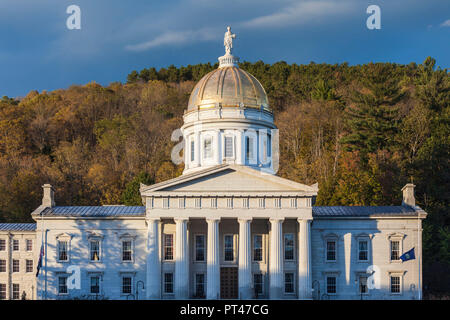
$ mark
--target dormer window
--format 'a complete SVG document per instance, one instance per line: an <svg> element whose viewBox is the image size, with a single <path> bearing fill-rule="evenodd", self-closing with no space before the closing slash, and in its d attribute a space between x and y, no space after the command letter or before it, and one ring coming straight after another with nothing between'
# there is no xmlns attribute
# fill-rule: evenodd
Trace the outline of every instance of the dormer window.
<svg viewBox="0 0 450 320"><path fill-rule="evenodd" d="M209 159L212 158L212 137L208 136L207 135L204 139L204 157L205 159Z"/></svg>

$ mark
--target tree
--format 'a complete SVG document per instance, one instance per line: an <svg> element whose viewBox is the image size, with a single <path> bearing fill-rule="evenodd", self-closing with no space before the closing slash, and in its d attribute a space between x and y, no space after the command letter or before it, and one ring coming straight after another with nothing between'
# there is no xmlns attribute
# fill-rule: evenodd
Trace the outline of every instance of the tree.
<svg viewBox="0 0 450 320"><path fill-rule="evenodd" d="M149 185L154 183L154 179L146 172L141 172L136 176L127 184L123 193L122 194L122 203L125 205L138 206L143 205L140 193L140 183Z"/></svg>

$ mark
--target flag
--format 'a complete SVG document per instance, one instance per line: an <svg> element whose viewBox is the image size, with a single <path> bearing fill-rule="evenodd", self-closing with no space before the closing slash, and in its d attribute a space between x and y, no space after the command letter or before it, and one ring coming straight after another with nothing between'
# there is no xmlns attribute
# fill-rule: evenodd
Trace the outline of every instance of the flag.
<svg viewBox="0 0 450 320"><path fill-rule="evenodd" d="M400 257L400 258L402 261L403 262L410 260L416 259L415 258L414 247L408 251L401 256Z"/></svg>
<svg viewBox="0 0 450 320"><path fill-rule="evenodd" d="M41 269L42 265L42 260L44 253L44 248L42 244L41 247L38 263L37 266L37 270L36 277L38 277L40 269Z"/></svg>

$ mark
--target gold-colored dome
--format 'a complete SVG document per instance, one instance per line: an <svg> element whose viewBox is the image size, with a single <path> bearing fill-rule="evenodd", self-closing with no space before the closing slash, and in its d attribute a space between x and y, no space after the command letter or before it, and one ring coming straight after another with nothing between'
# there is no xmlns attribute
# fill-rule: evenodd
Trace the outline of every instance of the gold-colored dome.
<svg viewBox="0 0 450 320"><path fill-rule="evenodd" d="M261 107L267 111L271 111L269 107L267 95L263 87L257 79L252 75L236 66L229 66L227 67L221 67L207 74L197 83L192 92L189 101L187 112L200 109L215 107L219 104L223 107L238 107L242 106L246 108L255 108L260 109Z"/></svg>

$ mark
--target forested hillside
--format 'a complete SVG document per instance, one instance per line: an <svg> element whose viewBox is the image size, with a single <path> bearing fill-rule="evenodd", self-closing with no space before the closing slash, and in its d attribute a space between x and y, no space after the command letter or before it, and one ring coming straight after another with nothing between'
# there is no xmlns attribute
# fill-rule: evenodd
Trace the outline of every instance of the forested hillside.
<svg viewBox="0 0 450 320"><path fill-rule="evenodd" d="M271 65L260 62L252 63L244 62L240 66L260 80L267 92L280 134L280 176L307 184L319 183L318 205L400 205L402 196L400 190L405 183L413 181L416 186L416 203L429 213L424 225L424 240L425 285L434 292L448 290L450 269L450 231L449 226L450 176L450 78L447 71L436 67L433 58L428 58L422 65L381 63L354 66L321 64L291 65L281 62ZM171 149L175 143L170 141L172 131L182 125L182 115L193 87L200 78L217 66L203 64L192 66L157 70L153 68L130 72L126 84L113 83L106 87L93 83L50 92L31 92L21 100L5 97L0 101L0 221L30 221L30 214L41 202L43 183L51 183L56 190L57 205L90 205L113 204L141 205L138 192L139 182L154 183L177 176L182 173L182 166L175 166L170 160Z"/></svg>

